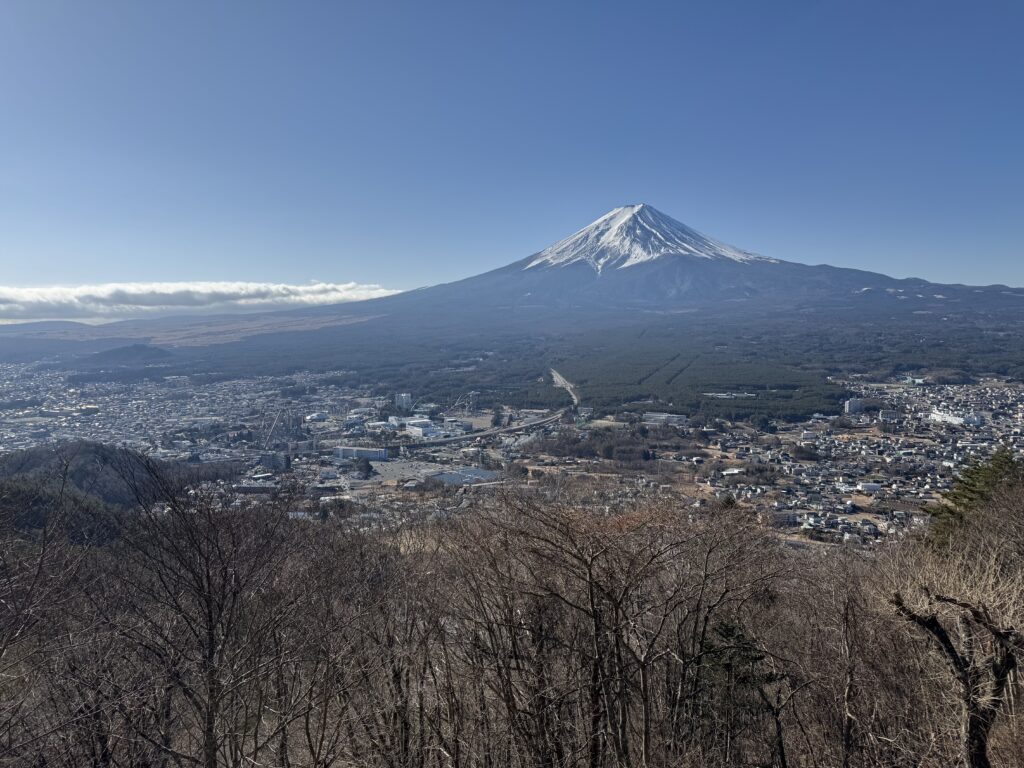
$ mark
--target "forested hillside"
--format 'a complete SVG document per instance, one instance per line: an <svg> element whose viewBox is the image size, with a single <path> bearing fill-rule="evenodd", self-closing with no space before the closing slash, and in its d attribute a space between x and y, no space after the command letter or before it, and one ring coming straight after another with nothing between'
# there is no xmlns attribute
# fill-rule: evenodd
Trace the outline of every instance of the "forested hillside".
<svg viewBox="0 0 1024 768"><path fill-rule="evenodd" d="M543 485L525 492L483 496L450 520L415 523L385 531L357 531L337 520L315 521L291 517L289 498L239 505L229 495L177 493L153 465L140 465L133 486L150 494L105 542L84 542L66 535L74 499L27 526L4 504L0 543L0 766L353 766L467 768L471 766L857 766L859 767L1024 765L1024 731L1015 703L1022 691L1016 666L1024 654L1024 514L1015 467L975 472L942 539L924 535L872 551L785 544L733 505L697 511L656 504L614 505L589 486Z"/></svg>

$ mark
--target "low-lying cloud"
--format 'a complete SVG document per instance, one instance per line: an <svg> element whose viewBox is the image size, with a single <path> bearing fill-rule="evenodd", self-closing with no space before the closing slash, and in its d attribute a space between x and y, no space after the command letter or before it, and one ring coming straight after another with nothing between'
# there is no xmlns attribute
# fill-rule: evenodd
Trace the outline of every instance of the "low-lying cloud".
<svg viewBox="0 0 1024 768"><path fill-rule="evenodd" d="M150 283L117 283L63 287L24 288L0 286L0 321L20 321L50 319L89 320L113 320L162 315L240 312L333 304L387 296L398 292L372 284L316 282L298 285L249 282L154 282Z"/></svg>

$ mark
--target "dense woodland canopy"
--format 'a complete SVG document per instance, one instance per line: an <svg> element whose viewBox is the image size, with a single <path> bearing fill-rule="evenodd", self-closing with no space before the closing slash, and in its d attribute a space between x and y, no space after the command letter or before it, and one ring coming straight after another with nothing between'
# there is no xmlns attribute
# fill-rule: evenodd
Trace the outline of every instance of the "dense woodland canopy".
<svg viewBox="0 0 1024 768"><path fill-rule="evenodd" d="M906 541L867 553L848 548L786 545L733 506L696 511L654 503L614 504L595 488L549 484L530 491L482 498L455 518L411 523L399 530L357 531L341 520L293 519L288 498L244 506L217 494L184 493L156 467L123 460L118 468L137 505L105 508L107 534L102 542L67 536L80 496L46 491L51 513L26 520L6 503L0 533L0 766L378 766L389 768L536 766L798 766L833 767L1018 766L1024 764L1018 664L1024 654L1024 513L1013 471L988 475L986 493L965 495L945 537Z"/></svg>
<svg viewBox="0 0 1024 768"><path fill-rule="evenodd" d="M448 406L470 391L478 391L480 406L564 407L570 404L566 391L553 387L548 371L553 367L574 384L584 404L605 411L647 409L666 410L709 419L799 421L817 412L837 413L848 394L835 381L861 375L876 382L909 375L926 376L935 383L966 382L993 375L1024 381L1024 322L1014 311L977 312L955 304L942 313L873 311L848 307L814 311L787 304L757 313L728 302L695 313L606 312L567 316L536 311L505 313L447 324L417 316L415 323L397 316L303 332L259 335L208 347L175 347L172 354L158 348L132 345L82 355L91 346L83 342L70 351L60 342L0 334L0 360L35 361L41 353L59 358L42 366L66 371L69 385L87 387L97 383L161 382L167 376L186 376L195 387L224 379L271 375L286 376L298 371L337 372L329 384L384 394L408 391L425 400ZM723 393L742 395L735 398L715 397Z"/></svg>

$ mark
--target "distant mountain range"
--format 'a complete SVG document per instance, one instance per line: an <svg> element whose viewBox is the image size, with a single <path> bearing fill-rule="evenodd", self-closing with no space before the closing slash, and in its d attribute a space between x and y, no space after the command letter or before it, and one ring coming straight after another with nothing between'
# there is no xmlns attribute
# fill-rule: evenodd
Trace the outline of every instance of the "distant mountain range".
<svg viewBox="0 0 1024 768"><path fill-rule="evenodd" d="M172 317L90 325L66 322L0 326L0 360L51 360L97 377L105 370L165 372L235 373L351 369L386 380L422 381L426 376L440 388L460 370L459 381L472 383L485 367L494 386L542 380L548 360L611 360L621 351L642 354L644 364L665 365L666 379L658 397L670 397L692 372L671 373L682 348L704 357L754 364L771 357L791 370L808 365L823 382L828 370L883 370L938 365L948 369L987 370L1001 363L1008 371L1024 364L1024 291L1001 286L946 285L824 265L813 266L758 255L712 239L643 203L614 209L569 237L507 266L466 279L361 302L239 315ZM660 375L625 375L617 390L643 397ZM515 350L498 366L495 350ZM490 362L473 366L463 361L483 355ZM173 356L137 345L175 350ZM594 376L607 383L614 379L602 371ZM742 353L733 341L747 337Z"/></svg>

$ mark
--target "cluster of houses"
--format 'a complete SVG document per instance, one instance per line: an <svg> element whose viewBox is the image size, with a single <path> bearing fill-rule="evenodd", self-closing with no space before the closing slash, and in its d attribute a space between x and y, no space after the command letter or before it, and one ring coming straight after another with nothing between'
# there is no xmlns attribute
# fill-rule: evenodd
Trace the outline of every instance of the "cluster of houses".
<svg viewBox="0 0 1024 768"><path fill-rule="evenodd" d="M844 420L822 416L770 436L742 428L727 430L712 443L720 459L704 480L717 496L729 495L756 508L763 521L777 527L826 540L874 541L902 533L929 520L929 508L942 503L943 494L954 485L959 470L990 455L998 446L1007 445L1024 453L1024 389L1003 384L931 386L911 385L862 385L860 396L845 403Z"/></svg>

